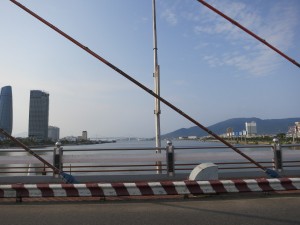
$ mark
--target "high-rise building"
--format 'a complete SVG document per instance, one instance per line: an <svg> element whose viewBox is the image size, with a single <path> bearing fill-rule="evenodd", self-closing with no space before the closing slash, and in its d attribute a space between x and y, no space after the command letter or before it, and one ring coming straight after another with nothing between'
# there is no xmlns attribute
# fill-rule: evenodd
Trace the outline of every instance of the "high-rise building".
<svg viewBox="0 0 300 225"><path fill-rule="evenodd" d="M59 135L60 129L57 127L53 126L49 126L48 129L48 138L51 140L55 142L59 140Z"/></svg>
<svg viewBox="0 0 300 225"><path fill-rule="evenodd" d="M29 123L28 136L37 140L37 141L46 140L48 139L48 131L49 109L49 94L45 92L38 90L31 90L30 93L30 97L29 118Z"/></svg>
<svg viewBox="0 0 300 225"><path fill-rule="evenodd" d="M13 119L13 114L12 95L12 90L11 86L4 86L6 87L2 87L0 95L0 127L10 134L12 133Z"/></svg>
<svg viewBox="0 0 300 225"><path fill-rule="evenodd" d="M246 128L247 136L255 136L257 133L257 129L256 122L254 121L250 122L246 122L245 124Z"/></svg>
<svg viewBox="0 0 300 225"><path fill-rule="evenodd" d="M82 140L88 140L88 136L87 131L82 131Z"/></svg>

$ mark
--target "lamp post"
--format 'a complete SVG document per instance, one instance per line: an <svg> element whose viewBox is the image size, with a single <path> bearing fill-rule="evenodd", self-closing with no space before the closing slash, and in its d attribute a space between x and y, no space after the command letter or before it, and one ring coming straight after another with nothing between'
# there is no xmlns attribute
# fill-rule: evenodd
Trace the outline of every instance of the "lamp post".
<svg viewBox="0 0 300 225"><path fill-rule="evenodd" d="M154 93L160 96L160 71L158 63L157 54L157 43L156 24L156 9L155 0L152 0L153 18L153 41L154 61L154 74L153 72L154 80ZM160 147L161 149L160 124L160 116L161 112L160 107L160 100L156 98L155 99L155 107L154 111L155 117L155 132L156 148L156 153L160 153L161 152Z"/></svg>

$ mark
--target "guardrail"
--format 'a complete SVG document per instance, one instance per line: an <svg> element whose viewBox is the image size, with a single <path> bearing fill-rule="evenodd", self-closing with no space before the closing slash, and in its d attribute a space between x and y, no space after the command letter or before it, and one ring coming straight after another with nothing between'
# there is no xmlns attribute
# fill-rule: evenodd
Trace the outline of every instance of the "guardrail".
<svg viewBox="0 0 300 225"><path fill-rule="evenodd" d="M156 153L157 148L131 148L87 149L73 149L64 150L62 146L57 146L52 150L48 150L36 149L35 152L40 155L47 161L62 170L75 176L105 176L105 177L118 175L127 176L145 176L151 174L154 180L156 175L162 177L182 177L191 172L193 168L201 163L211 162L217 165L221 178L235 177L246 177L256 173L260 176L260 169L235 153L231 151L217 151L220 149L228 149L224 146L208 146L176 147L171 144L165 147L160 149L162 153ZM288 175L291 171L295 174L300 175L300 151L289 149L299 148L300 144L282 145L275 143L272 145L250 145L238 146L239 150L247 149L247 154L265 167L274 169L281 173ZM42 164L35 158L25 153L20 149L11 149L7 150L1 150L0 161L0 177L23 176L56 176L50 168Z"/></svg>
<svg viewBox="0 0 300 225"><path fill-rule="evenodd" d="M132 196L151 196L174 195L202 195L211 194L234 193L259 192L292 191L291 190L300 190L300 178L289 178L269 179L261 178L261 179L227 180L201 181L174 181L133 183L97 183L75 184L22 184L0 185L0 198L16 198L16 202L22 202L22 198L53 197L109 197Z"/></svg>

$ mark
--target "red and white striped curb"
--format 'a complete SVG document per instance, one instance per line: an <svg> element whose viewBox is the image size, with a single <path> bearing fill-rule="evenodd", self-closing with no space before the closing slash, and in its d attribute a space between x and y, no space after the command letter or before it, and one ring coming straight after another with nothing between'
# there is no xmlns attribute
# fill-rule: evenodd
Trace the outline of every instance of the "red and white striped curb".
<svg viewBox="0 0 300 225"><path fill-rule="evenodd" d="M232 180L197 181L174 181L152 182L120 183L97 183L75 184L18 184L0 185L0 198L31 197L100 197L123 196L136 196L171 195L181 195L192 194L196 195L203 194L226 193L257 192L285 191L290 190L300 190L300 178L287 178L271 179L262 178L258 179Z"/></svg>

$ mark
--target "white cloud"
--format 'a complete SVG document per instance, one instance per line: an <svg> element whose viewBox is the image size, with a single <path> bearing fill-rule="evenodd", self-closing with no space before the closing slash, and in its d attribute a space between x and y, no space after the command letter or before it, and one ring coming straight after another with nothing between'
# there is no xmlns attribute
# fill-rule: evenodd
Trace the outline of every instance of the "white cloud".
<svg viewBox="0 0 300 225"><path fill-rule="evenodd" d="M172 25L176 25L178 21L176 15L172 9L166 9L162 14L162 16L168 23Z"/></svg>
<svg viewBox="0 0 300 225"><path fill-rule="evenodd" d="M239 48L239 54L230 52L226 55L220 56L216 52L224 51L224 48L220 49L212 44L209 46L211 54L202 57L208 64L213 67L226 65L235 67L240 70L245 71L255 76L268 75L273 71L277 69L280 64L284 59L279 57L275 52L226 20L209 10L201 10L201 16L206 19L197 18L197 22L194 27L194 32L201 35L205 34L223 41L228 48L233 50ZM293 6L285 3L279 2L267 6L272 8L260 11L251 7L245 3L230 1L215 1L214 4L216 8L235 20L248 29L252 31L275 47L282 51L288 51L293 45L294 41L295 29L298 24L299 18L298 13ZM189 18L196 18L196 16L189 15Z"/></svg>

